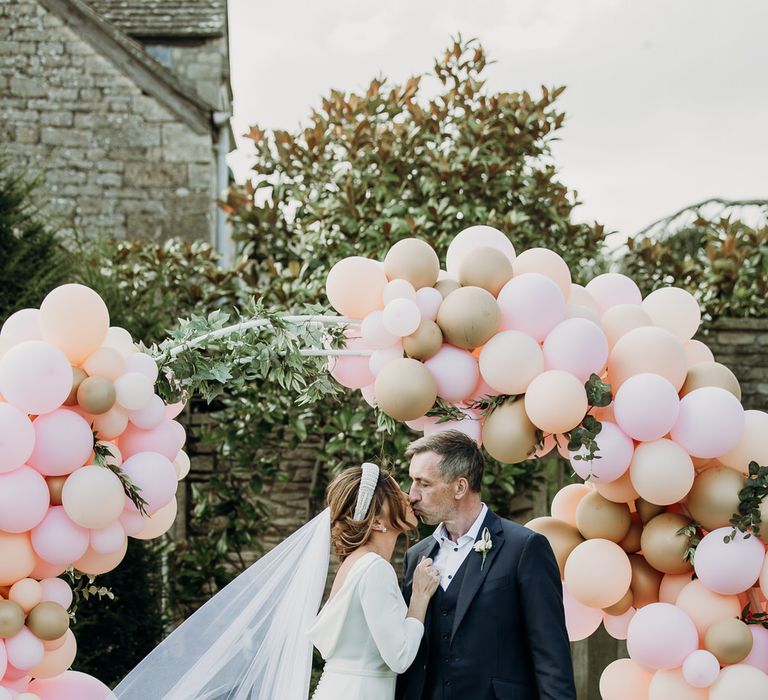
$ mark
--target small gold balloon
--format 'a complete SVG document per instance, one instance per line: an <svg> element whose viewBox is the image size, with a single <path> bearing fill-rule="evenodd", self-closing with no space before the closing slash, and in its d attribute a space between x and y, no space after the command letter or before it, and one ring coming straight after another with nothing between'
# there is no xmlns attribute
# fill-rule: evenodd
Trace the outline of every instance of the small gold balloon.
<svg viewBox="0 0 768 700"><path fill-rule="evenodd" d="M45 601L40 603L31 610L27 617L27 626L38 639L49 641L56 640L63 636L69 627L69 616L65 608L58 603L50 601Z"/></svg>
<svg viewBox="0 0 768 700"><path fill-rule="evenodd" d="M526 414L523 400L507 402L496 408L485 419L482 430L482 442L487 452L496 459L504 463L513 464L529 459L533 452L537 443L536 428Z"/></svg>
<svg viewBox="0 0 768 700"><path fill-rule="evenodd" d="M0 638L7 638L12 637L16 634L23 628L25 620L24 610L16 602L7 600L0 600Z"/></svg>
<svg viewBox="0 0 768 700"><path fill-rule="evenodd" d="M114 385L109 379L99 376L93 376L83 380L78 389L77 394L77 399L78 403L83 410L93 415L100 415L106 413L114 406L116 398L116 393Z"/></svg>
<svg viewBox="0 0 768 700"><path fill-rule="evenodd" d="M768 544L768 497L764 497L760 503L759 510L761 517L761 523L758 537L766 544Z"/></svg>
<svg viewBox="0 0 768 700"><path fill-rule="evenodd" d="M437 255L431 246L424 241L416 238L408 238L399 241L390 248L384 260L384 270L389 281L397 278L407 280L417 289L433 286L437 281L440 269Z"/></svg>
<svg viewBox="0 0 768 700"><path fill-rule="evenodd" d="M602 609L607 615L618 616L623 614L633 606L634 598L631 587L621 600L609 607Z"/></svg>
<svg viewBox="0 0 768 700"><path fill-rule="evenodd" d="M643 527L642 523L637 519L633 519L630 528L627 534L618 544L628 554L634 553L640 550L641 544L641 538Z"/></svg>
<svg viewBox="0 0 768 700"><path fill-rule="evenodd" d="M725 618L711 624L707 629L704 636L704 648L714 655L722 665L737 664L748 656L752 649L753 643L753 636L747 624L740 620L733 618Z"/></svg>
<svg viewBox="0 0 768 700"><path fill-rule="evenodd" d="M694 365L688 369L685 381L680 391L680 398L699 388L706 387L718 387L727 390L740 400L742 395L739 381L731 370L726 366L716 362L703 362Z"/></svg>
<svg viewBox="0 0 768 700"><path fill-rule="evenodd" d="M502 314L495 298L487 291L479 287L463 287L453 292L442 301L436 321L448 343L464 349L474 349L484 344L498 331Z"/></svg>
<svg viewBox="0 0 768 700"><path fill-rule="evenodd" d="M632 571L632 580L630 586L633 593L633 605L638 609L645 606L659 601L659 592L663 574L648 563L648 562L643 556L636 554L630 554L629 558Z"/></svg>
<svg viewBox="0 0 768 700"><path fill-rule="evenodd" d="M77 394L80 384L89 376L82 368L72 366L73 379L72 386L70 393L64 403L65 405L72 406L77 405Z"/></svg>
<svg viewBox="0 0 768 700"><path fill-rule="evenodd" d="M459 281L462 286L472 286L481 287L496 297L501 289L513 276L513 264L504 253L495 248L483 246L473 250L464 257L459 268Z"/></svg>
<svg viewBox="0 0 768 700"><path fill-rule="evenodd" d="M585 540L576 528L554 517L546 516L532 519L524 526L545 536L553 549L560 571L561 578L563 578L566 560L575 547Z"/></svg>
<svg viewBox="0 0 768 700"><path fill-rule="evenodd" d="M460 288L459 282L453 279L449 278L444 278L446 279L439 280L434 284L434 288L438 290L444 298L454 291Z"/></svg>
<svg viewBox="0 0 768 700"><path fill-rule="evenodd" d="M665 507L651 503L641 498L637 498L635 503L637 512L643 524L645 524L658 515L665 512Z"/></svg>
<svg viewBox="0 0 768 700"><path fill-rule="evenodd" d="M587 539L606 539L616 543L621 542L628 533L632 522L630 510L627 505L613 502L606 499L596 491L592 491L581 499L576 510L576 521L578 530Z"/></svg>
<svg viewBox="0 0 768 700"><path fill-rule="evenodd" d="M691 521L682 515L674 513L663 513L653 518L646 524L641 537L641 547L643 555L649 564L659 572L673 574L683 574L692 570L691 564L683 558L690 545L690 537L683 534L677 534L681 529L690 525Z"/></svg>
<svg viewBox="0 0 768 700"><path fill-rule="evenodd" d="M698 522L703 528L709 531L729 525L731 517L739 511L740 500L739 493L745 485L746 477L738 471L724 467L711 467L702 472L696 477L689 493L687 506L692 518Z"/></svg>
<svg viewBox="0 0 768 700"><path fill-rule="evenodd" d="M374 386L374 395L379 408L390 417L401 421L414 420L423 416L433 405L437 397L437 383L427 367L417 360L406 358L391 360L381 370L377 376Z"/></svg>
<svg viewBox="0 0 768 700"><path fill-rule="evenodd" d="M428 320L423 320L416 331L412 334L402 339L403 345L406 355L417 360L424 360L428 359L438 352L442 346L443 340L443 336L439 327L434 321Z"/></svg>
<svg viewBox="0 0 768 700"><path fill-rule="evenodd" d="M50 495L50 504L53 506L58 506L62 505L62 492L64 484L68 476L48 476L46 479Z"/></svg>

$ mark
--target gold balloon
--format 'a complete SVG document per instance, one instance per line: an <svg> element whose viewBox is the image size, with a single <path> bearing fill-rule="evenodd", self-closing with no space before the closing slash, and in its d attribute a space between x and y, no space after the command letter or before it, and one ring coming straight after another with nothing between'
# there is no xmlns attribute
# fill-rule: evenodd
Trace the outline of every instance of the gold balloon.
<svg viewBox="0 0 768 700"><path fill-rule="evenodd" d="M81 383L89 376L82 368L72 366L73 377L72 388L67 398L64 402L65 405L72 406L77 405L77 392Z"/></svg>
<svg viewBox="0 0 768 700"><path fill-rule="evenodd" d="M484 344L498 331L501 318L501 311L494 297L487 291L479 287L463 287L454 291L444 299L438 312L437 323L440 327L446 340L453 345L465 349L474 349Z"/></svg>
<svg viewBox="0 0 768 700"><path fill-rule="evenodd" d="M659 592L663 574L650 565L646 559L642 556L637 554L630 554L629 558L632 569L632 580L630 587L633 592L633 601L634 607L638 609L645 606L659 601Z"/></svg>
<svg viewBox="0 0 768 700"><path fill-rule="evenodd" d="M649 521L644 528L641 538L641 546L642 552L648 563L655 569L664 573L675 574L687 573L692 570L691 564L683 558L690 545L690 537L683 534L677 534L679 530L690 525L691 521L682 515L674 513L662 513Z"/></svg>
<svg viewBox="0 0 768 700"><path fill-rule="evenodd" d="M632 523L626 535L618 544L623 550L629 554L639 551L641 546L641 537L643 529L643 526L639 519L632 518Z"/></svg>
<svg viewBox="0 0 768 700"><path fill-rule="evenodd" d="M614 616L618 616L623 614L633 606L634 598L632 589L630 587L622 599L613 605L603 609L606 614Z"/></svg>
<svg viewBox="0 0 768 700"><path fill-rule="evenodd" d="M711 467L702 472L697 476L689 493L687 506L692 518L708 531L729 525L731 517L739 511L740 498L739 493L746 483L746 477L739 472L725 467Z"/></svg>
<svg viewBox="0 0 768 700"><path fill-rule="evenodd" d="M587 539L606 539L617 543L621 542L628 533L632 522L630 510L626 504L620 504L607 500L596 491L592 491L581 499L576 510L576 521L579 532Z"/></svg>
<svg viewBox="0 0 768 700"><path fill-rule="evenodd" d="M442 333L438 325L434 321L428 320L423 320L416 331L412 334L403 338L402 341L405 352L409 357L419 360L426 360L433 356L442 347L443 339Z"/></svg>
<svg viewBox="0 0 768 700"><path fill-rule="evenodd" d="M114 385L109 379L99 376L93 376L83 380L78 389L77 394L77 399L78 403L83 410L93 415L100 415L106 413L114 406L116 398L116 393Z"/></svg>
<svg viewBox="0 0 768 700"><path fill-rule="evenodd" d="M513 264L506 255L497 248L482 246L471 251L462 260L459 269L459 281L462 286L472 286L481 287L496 297L501 289L513 276Z"/></svg>
<svg viewBox="0 0 768 700"><path fill-rule="evenodd" d="M748 625L739 619L731 618L725 618L711 624L704 635L704 648L713 654L722 665L729 665L738 663L747 657L752 650L753 642L753 637Z"/></svg>
<svg viewBox="0 0 768 700"><path fill-rule="evenodd" d="M716 362L702 362L694 365L688 369L686 378L680 393L681 398L698 388L707 387L719 387L728 391L740 400L742 395L739 381L731 370L726 366Z"/></svg>
<svg viewBox="0 0 768 700"><path fill-rule="evenodd" d="M758 536L765 544L768 544L768 497L762 498L759 508L761 519L761 523Z"/></svg>
<svg viewBox="0 0 768 700"><path fill-rule="evenodd" d="M417 289L433 286L437 281L440 270L438 256L430 245L424 241L416 238L408 238L399 241L391 247L384 260L384 271L389 281L397 278L407 280Z"/></svg>
<svg viewBox="0 0 768 700"><path fill-rule="evenodd" d="M545 536L549 542L552 548L560 570L561 579L563 578L565 565L567 558L576 546L582 543L584 539L576 528L554 517L546 516L532 519L524 526Z"/></svg>
<svg viewBox="0 0 768 700"><path fill-rule="evenodd" d="M25 620L24 610L16 602L7 600L0 600L0 638L7 638L12 637L23 628Z"/></svg>
<svg viewBox="0 0 768 700"><path fill-rule="evenodd" d="M62 505L62 492L64 484L68 476L48 476L46 479L50 495L50 506L58 506Z"/></svg>
<svg viewBox="0 0 768 700"><path fill-rule="evenodd" d="M484 422L482 432L482 443L488 453L496 459L504 463L513 464L529 459L533 452L537 441L536 428L526 414L523 400L505 402L487 416Z"/></svg>
<svg viewBox="0 0 768 700"><path fill-rule="evenodd" d="M69 616L65 608L58 603L50 601L45 601L40 603L31 610L27 617L27 626L38 639L49 641L56 640L63 636L69 627Z"/></svg>
<svg viewBox="0 0 768 700"><path fill-rule="evenodd" d="M637 511L642 523L645 524L658 515L665 512L665 507L648 502L641 498L638 498L635 503Z"/></svg>
<svg viewBox="0 0 768 700"><path fill-rule="evenodd" d="M390 417L401 421L414 420L423 416L433 405L437 397L437 383L427 367L416 359L403 358L390 361L382 368L376 378L374 389L374 395L379 408Z"/></svg>

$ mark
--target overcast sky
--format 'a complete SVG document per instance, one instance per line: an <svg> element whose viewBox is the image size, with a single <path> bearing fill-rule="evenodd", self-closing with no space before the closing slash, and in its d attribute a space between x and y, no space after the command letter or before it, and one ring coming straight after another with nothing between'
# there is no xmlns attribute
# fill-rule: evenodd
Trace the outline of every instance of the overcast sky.
<svg viewBox="0 0 768 700"><path fill-rule="evenodd" d="M578 191L583 205L574 212L577 219L600 221L628 236L649 223L694 202L714 196L736 199L768 197L768 2L761 0L382 0L374 3L367 0L229 0L232 73L235 103L234 128L238 137L252 124L294 130L329 89L360 90L378 73L400 82L412 74L427 72L455 33L479 38L496 64L488 68L489 88L494 91L536 90L540 84L568 86L559 102L569 116L553 149L564 183ZM247 175L246 158L241 151L230 160L239 180Z"/></svg>

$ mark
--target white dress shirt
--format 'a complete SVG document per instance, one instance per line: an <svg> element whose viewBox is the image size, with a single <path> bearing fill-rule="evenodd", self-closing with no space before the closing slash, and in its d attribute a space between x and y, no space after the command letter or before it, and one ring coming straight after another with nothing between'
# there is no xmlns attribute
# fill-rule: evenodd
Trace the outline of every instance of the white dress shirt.
<svg viewBox="0 0 768 700"><path fill-rule="evenodd" d="M443 590L447 589L456 573L473 547L481 526L489 509L483 503L481 511L467 532L459 538L457 542L451 541L443 523L440 524L432 535L440 546L433 559L433 564L440 574L441 578L440 584Z"/></svg>

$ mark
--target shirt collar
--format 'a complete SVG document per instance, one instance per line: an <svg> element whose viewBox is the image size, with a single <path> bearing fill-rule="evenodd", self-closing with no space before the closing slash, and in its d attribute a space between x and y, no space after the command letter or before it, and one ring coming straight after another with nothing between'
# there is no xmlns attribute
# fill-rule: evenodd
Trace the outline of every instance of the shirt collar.
<svg viewBox="0 0 768 700"><path fill-rule="evenodd" d="M459 538L457 544L462 545L468 542L474 542L477 538L481 526L487 514L488 510L487 504L483 503L479 514L467 532ZM442 545L445 541L450 541L444 523L440 523L432 535L435 540Z"/></svg>

